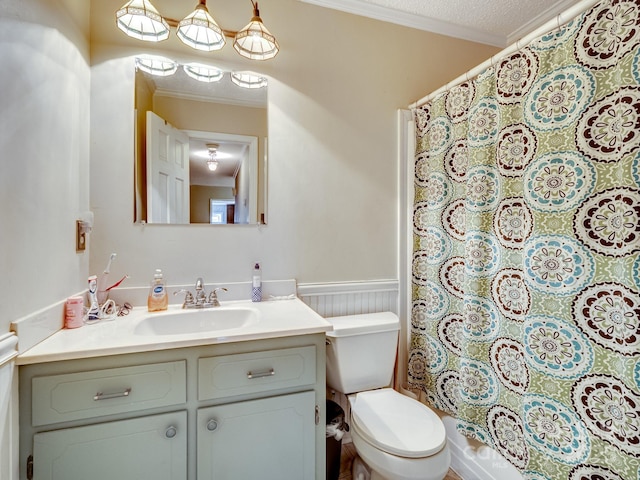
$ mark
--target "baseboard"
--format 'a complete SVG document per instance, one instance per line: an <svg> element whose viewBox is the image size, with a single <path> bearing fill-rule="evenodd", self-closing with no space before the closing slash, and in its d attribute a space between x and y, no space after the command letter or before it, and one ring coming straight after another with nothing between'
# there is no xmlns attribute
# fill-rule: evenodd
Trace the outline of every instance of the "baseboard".
<svg viewBox="0 0 640 480"><path fill-rule="evenodd" d="M479 442L460 434L455 427L456 421L453 417L438 411L445 426L451 454L451 469L457 473L463 480L524 480L520 472L495 450Z"/></svg>

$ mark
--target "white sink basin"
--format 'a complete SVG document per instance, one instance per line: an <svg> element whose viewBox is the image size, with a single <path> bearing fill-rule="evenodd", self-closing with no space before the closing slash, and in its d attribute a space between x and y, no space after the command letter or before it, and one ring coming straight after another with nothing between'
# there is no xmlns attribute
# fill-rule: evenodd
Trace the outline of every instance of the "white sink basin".
<svg viewBox="0 0 640 480"><path fill-rule="evenodd" d="M209 333L241 328L257 324L259 320L258 310L248 308L232 308L215 307L199 310L182 310L175 312L155 314L151 314L143 319L135 326L134 334L141 335L176 335L202 333Z"/></svg>

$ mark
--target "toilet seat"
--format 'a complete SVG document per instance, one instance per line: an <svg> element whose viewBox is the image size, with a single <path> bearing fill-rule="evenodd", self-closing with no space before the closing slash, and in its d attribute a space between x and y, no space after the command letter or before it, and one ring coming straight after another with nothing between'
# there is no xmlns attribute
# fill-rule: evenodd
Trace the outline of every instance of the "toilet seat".
<svg viewBox="0 0 640 480"><path fill-rule="evenodd" d="M443 423L437 415L425 405L390 388L361 392L356 395L351 407L351 417L352 427L356 429L363 440L383 451L392 455L409 458L421 458L433 455L442 450L446 443L446 435Z"/></svg>

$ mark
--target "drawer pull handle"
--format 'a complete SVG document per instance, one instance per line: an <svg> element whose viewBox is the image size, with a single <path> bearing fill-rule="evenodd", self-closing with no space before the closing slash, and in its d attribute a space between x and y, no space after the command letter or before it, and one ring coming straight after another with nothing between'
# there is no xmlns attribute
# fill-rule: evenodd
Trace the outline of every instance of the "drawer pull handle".
<svg viewBox="0 0 640 480"><path fill-rule="evenodd" d="M174 438L177 434L177 428L174 426L169 426L166 430L165 434L167 439L168 437L169 439Z"/></svg>
<svg viewBox="0 0 640 480"><path fill-rule="evenodd" d="M218 424L216 420L214 419L212 419L208 421L207 426L207 430L211 431L215 431L218 427Z"/></svg>
<svg viewBox="0 0 640 480"><path fill-rule="evenodd" d="M264 377L273 376L275 375L275 370L272 368L264 370L255 372L251 371L247 372L247 378L250 379L260 378Z"/></svg>
<svg viewBox="0 0 640 480"><path fill-rule="evenodd" d="M127 397L129 396L132 390L131 388L128 388L122 392L110 393L106 394L102 392L99 392L93 397L94 401L98 401L103 400L110 399L114 398Z"/></svg>

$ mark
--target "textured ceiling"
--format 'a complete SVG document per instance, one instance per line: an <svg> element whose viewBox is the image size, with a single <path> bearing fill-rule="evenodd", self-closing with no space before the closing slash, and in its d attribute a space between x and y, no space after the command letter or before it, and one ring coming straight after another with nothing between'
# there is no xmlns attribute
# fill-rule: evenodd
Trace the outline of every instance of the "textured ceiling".
<svg viewBox="0 0 640 480"><path fill-rule="evenodd" d="M505 47L517 41L579 2L578 0L300 0L305 2L389 22L464 39L501 47Z"/></svg>

